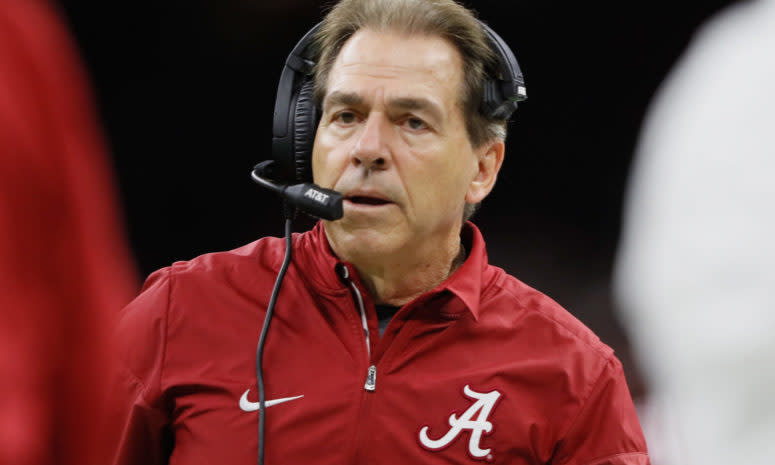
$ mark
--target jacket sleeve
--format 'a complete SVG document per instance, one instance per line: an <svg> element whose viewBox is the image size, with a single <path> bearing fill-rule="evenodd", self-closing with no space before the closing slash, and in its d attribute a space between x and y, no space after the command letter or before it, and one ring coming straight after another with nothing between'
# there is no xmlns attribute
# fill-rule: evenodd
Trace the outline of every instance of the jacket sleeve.
<svg viewBox="0 0 775 465"><path fill-rule="evenodd" d="M626 382L621 364L616 357L612 356L597 379L576 417L571 420L570 426L557 445L552 464L573 465L650 465L645 440L639 422Z"/></svg>
<svg viewBox="0 0 775 465"><path fill-rule="evenodd" d="M167 463L172 447L169 400L165 398L162 387L162 378L167 340L167 319L171 287L170 268L156 271L148 278L140 295L122 311L116 334L117 358L111 378L111 389L107 407L110 414L109 421L119 426L118 436L115 440L113 465L158 465Z"/></svg>

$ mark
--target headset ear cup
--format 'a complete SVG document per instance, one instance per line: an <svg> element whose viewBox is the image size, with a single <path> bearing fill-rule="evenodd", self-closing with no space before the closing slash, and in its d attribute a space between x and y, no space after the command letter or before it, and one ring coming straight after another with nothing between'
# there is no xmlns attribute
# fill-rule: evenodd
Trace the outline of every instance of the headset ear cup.
<svg viewBox="0 0 775 465"><path fill-rule="evenodd" d="M314 139L318 122L318 112L314 102L314 85L312 80L307 80L300 88L295 107L295 116L293 124L293 153L295 172L297 182L312 182L311 158Z"/></svg>

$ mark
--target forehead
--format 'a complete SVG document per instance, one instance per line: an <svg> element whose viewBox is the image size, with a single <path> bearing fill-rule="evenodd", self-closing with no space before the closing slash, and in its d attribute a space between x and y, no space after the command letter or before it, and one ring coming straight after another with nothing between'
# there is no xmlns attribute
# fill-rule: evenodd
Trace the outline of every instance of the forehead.
<svg viewBox="0 0 775 465"><path fill-rule="evenodd" d="M338 55L330 72L327 88L327 94L337 91L354 92L367 94L379 90L389 94L399 93L414 94L419 93L456 103L462 80L462 60L458 51L453 45L442 37L429 35L412 35L391 31L378 31L370 29L361 29L347 41Z"/></svg>

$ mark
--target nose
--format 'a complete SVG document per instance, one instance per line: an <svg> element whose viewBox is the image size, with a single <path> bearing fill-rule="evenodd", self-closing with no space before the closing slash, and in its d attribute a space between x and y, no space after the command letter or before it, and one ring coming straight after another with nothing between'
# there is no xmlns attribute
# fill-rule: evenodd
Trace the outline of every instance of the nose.
<svg viewBox="0 0 775 465"><path fill-rule="evenodd" d="M359 135L355 146L352 152L351 161L355 166L364 168L368 171L385 169L389 166L390 158L388 143L390 126L385 116L378 112L373 112L368 117Z"/></svg>

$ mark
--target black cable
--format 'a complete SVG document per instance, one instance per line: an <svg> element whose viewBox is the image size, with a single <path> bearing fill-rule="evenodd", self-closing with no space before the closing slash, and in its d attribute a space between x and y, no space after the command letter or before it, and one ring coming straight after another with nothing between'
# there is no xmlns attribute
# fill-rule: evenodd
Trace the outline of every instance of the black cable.
<svg viewBox="0 0 775 465"><path fill-rule="evenodd" d="M280 288L286 272L292 257L292 236L291 227L293 214L288 214L289 209L286 204L285 226L284 228L286 247L285 254L283 262L276 279L267 309L257 348L256 363L256 368L257 386L259 397L258 448L258 465L263 465L265 448L264 440L265 432L265 394L263 378L262 365L263 349L273 312L279 293Z"/></svg>

